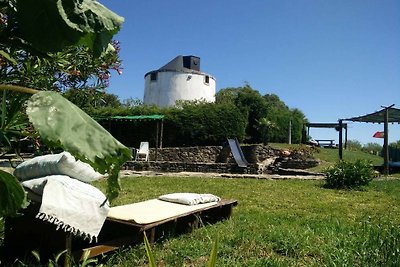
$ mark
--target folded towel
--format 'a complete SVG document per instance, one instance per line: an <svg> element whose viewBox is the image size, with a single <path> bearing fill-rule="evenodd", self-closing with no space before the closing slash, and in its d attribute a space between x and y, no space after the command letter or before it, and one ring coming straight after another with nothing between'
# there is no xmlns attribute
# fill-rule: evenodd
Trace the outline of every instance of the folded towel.
<svg viewBox="0 0 400 267"><path fill-rule="evenodd" d="M64 175L52 175L49 176L23 182L22 185L38 195L42 194L42 202L38 213L36 217L40 219L57 225L57 230L61 229L67 232L86 238L91 242L96 239L103 225L109 211L109 205L104 194L98 189L90 185Z"/></svg>

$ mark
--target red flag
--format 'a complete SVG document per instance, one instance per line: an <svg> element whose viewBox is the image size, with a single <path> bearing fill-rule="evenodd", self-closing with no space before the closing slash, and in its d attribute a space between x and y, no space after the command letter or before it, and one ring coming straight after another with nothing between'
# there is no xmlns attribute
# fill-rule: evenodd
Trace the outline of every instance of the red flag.
<svg viewBox="0 0 400 267"><path fill-rule="evenodd" d="M380 131L376 132L373 136L375 138L384 138L384 132L381 132Z"/></svg>

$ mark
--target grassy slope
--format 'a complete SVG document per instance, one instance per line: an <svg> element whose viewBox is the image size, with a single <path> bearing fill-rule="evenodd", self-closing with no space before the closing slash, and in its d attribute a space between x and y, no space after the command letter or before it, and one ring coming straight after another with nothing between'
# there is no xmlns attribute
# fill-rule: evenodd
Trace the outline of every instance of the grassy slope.
<svg viewBox="0 0 400 267"><path fill-rule="evenodd" d="M315 171L320 171L329 166L331 166L339 160L339 153L338 149L326 148L318 148L318 152L314 154L314 157L320 160L321 163L318 167L311 169ZM372 164L377 166L383 164L383 159L382 157L370 154L360 151L355 151L343 150L343 159L350 161L360 159L371 161ZM282 144L272 143L271 146L275 148L286 148L297 147L300 145L292 144L293 145L286 144Z"/></svg>

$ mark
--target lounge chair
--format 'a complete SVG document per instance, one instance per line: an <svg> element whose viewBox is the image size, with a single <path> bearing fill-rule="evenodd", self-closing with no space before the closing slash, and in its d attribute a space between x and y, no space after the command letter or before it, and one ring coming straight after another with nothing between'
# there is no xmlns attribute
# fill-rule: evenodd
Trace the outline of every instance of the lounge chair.
<svg viewBox="0 0 400 267"><path fill-rule="evenodd" d="M66 249L75 260L83 260L85 251L90 250L89 258L97 256L120 248L127 245L142 244L144 232L151 243L172 236L190 232L195 229L208 223L213 223L230 218L233 208L237 204L237 200L222 200L215 202L191 206L167 202L155 199L145 201L111 208L110 212L95 243L90 243L86 240L60 230L56 230L56 226L35 218L36 213L35 206L28 208L21 217L13 218L7 218L5 228L5 247L8 257L18 257L24 252L28 254L34 250L39 251L42 260L49 258Z"/></svg>
<svg viewBox="0 0 400 267"><path fill-rule="evenodd" d="M141 142L140 145L139 149L136 151L135 160L137 161L139 160L148 161L149 153L149 142Z"/></svg>

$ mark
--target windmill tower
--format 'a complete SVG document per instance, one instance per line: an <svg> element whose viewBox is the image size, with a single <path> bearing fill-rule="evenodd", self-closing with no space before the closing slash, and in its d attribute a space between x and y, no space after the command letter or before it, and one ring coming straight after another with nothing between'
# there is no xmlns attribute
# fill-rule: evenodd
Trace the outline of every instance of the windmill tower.
<svg viewBox="0 0 400 267"><path fill-rule="evenodd" d="M200 58L195 56L178 56L157 70L151 71L145 74L144 104L151 105L156 105L160 107L173 106L175 105L177 100L203 100L214 103L215 99L216 82L214 77L206 73L200 72Z"/></svg>

